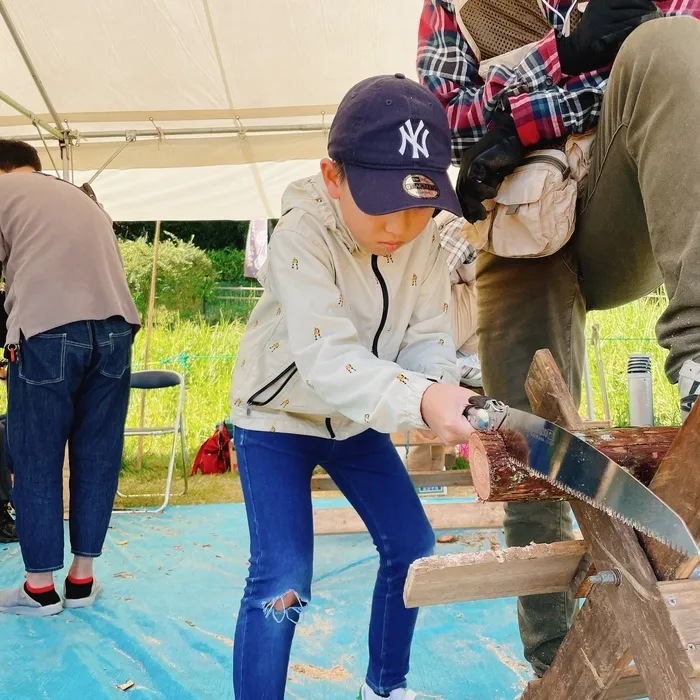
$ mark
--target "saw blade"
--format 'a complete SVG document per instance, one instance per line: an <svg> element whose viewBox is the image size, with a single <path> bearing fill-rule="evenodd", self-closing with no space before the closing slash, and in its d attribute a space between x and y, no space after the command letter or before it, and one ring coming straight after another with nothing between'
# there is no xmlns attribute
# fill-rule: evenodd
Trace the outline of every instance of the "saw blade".
<svg viewBox="0 0 700 700"><path fill-rule="evenodd" d="M516 409L508 408L506 416L499 428L499 432L510 434L508 449L513 463L524 468L532 475L546 480L559 488L686 556L700 555L698 546L684 521L667 505L627 471L582 439L549 421Z"/></svg>

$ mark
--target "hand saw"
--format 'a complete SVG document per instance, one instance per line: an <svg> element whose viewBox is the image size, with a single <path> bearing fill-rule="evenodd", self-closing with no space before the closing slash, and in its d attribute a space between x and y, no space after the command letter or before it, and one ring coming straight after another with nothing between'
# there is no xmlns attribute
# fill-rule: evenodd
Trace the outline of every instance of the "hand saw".
<svg viewBox="0 0 700 700"><path fill-rule="evenodd" d="M474 396L463 414L477 430L496 430L503 433L510 433L513 438L509 443L509 461L524 468L535 477L545 479L561 489L635 528L639 531L688 556L700 554L698 546L683 520L658 497L619 465L577 436L551 422L534 415L510 407L488 397Z"/></svg>

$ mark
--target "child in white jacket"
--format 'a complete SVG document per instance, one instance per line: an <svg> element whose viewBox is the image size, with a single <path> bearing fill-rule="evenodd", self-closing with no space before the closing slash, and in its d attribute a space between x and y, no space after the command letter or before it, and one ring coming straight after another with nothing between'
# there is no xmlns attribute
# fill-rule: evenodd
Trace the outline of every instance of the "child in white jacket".
<svg viewBox="0 0 700 700"><path fill-rule="evenodd" d="M404 608L402 593L408 568L415 559L431 554L435 538L411 481L389 437L389 433L413 428L433 431L447 444L466 441L473 430L463 414L473 392L460 387L450 316L450 284L433 215L436 208L459 213L459 204L446 172L450 162L450 134L444 110L428 91L401 75L370 78L353 87L340 104L329 135L329 159L323 159L319 176L291 184L283 197L283 214L271 239L268 258L259 276L266 291L252 314L241 344L231 394L236 450L249 523L251 543L250 571L238 618L234 646L234 687L236 700L282 700L295 625L309 600L312 574L313 530L310 482L314 468L321 464L364 520L380 554L369 632L369 666L359 699L409 700L417 696L405 687L417 610Z"/></svg>

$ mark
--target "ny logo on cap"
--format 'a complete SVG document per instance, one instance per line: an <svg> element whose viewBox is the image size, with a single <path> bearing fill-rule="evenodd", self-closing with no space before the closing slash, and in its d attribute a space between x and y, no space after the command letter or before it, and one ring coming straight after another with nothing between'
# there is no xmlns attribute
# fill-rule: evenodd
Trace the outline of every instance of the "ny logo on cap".
<svg viewBox="0 0 700 700"><path fill-rule="evenodd" d="M421 119L415 131L410 119L407 119L405 124L401 125L400 131L402 142L398 152L403 156L409 143L412 147L412 159L418 159L421 154L427 158L429 157L429 153L426 142L428 136L430 132L424 125L424 123ZM419 144L419 137L422 137Z"/></svg>

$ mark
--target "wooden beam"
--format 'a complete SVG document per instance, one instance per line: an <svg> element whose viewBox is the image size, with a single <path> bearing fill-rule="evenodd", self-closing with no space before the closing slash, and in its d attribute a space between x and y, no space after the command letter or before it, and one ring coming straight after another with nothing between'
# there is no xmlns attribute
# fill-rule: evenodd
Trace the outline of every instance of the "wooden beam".
<svg viewBox="0 0 700 700"><path fill-rule="evenodd" d="M540 350L535 353L526 381L525 387L532 409L535 414L573 431L582 431L584 427L584 422L553 357L549 350Z"/></svg>
<svg viewBox="0 0 700 700"><path fill-rule="evenodd" d="M620 630L625 642L611 653L611 658L617 658L627 647L631 652L651 700L690 700L696 697L688 678L693 675L693 669L684 652L679 633L672 622L669 610L659 589L653 570L640 545L634 530L618 521L581 503L572 503L575 515L588 545L589 550L598 570L617 570L622 578L620 587L606 586L603 591L613 610L612 618L599 616L602 631L613 626Z"/></svg>
<svg viewBox="0 0 700 700"><path fill-rule="evenodd" d="M431 471L419 472L408 472L415 486L445 486L449 487L453 486L468 487L473 485L472 476L469 470L458 469L458 470ZM312 477L311 484L311 490L339 490L328 474L317 474Z"/></svg>
<svg viewBox="0 0 700 700"><path fill-rule="evenodd" d="M700 451L700 402L697 403L670 447L666 456L651 482L650 489L665 502L669 504L686 523L696 540L700 542L700 473L697 468ZM644 546L658 578L663 580L688 578L700 563L700 557L687 557L647 537L643 537Z"/></svg>
<svg viewBox="0 0 700 700"><path fill-rule="evenodd" d="M619 628L610 622L613 618L614 612L603 588L594 588L576 617L575 622L565 639L547 673L540 679L529 683L520 700L600 700L615 697L608 692L618 687L631 659L630 654L624 654L625 640ZM612 655L609 650L623 647L623 655Z"/></svg>
<svg viewBox="0 0 700 700"><path fill-rule="evenodd" d="M648 697L642 680L633 664L626 668L617 681L609 690L603 691L598 688L594 677L591 678L589 686L592 690L592 693L581 700L589 700L602 697L600 693L605 691L604 700L637 700ZM545 697L542 695L533 695L534 692L540 693L543 682L540 678L530 682L520 700L530 700L534 697Z"/></svg>
<svg viewBox="0 0 700 700"><path fill-rule="evenodd" d="M488 550L428 557L416 561L410 566L404 590L404 603L408 608L448 603L567 591L586 551L586 545L581 541L568 541L549 544L535 544L524 547L513 547L502 550Z"/></svg>
<svg viewBox="0 0 700 700"><path fill-rule="evenodd" d="M424 509L434 530L491 529L499 529L503 527L504 509L502 504L470 502L464 503L424 504ZM366 528L359 515L350 506L340 508L320 508L314 509L314 535L350 534L366 532Z"/></svg>
<svg viewBox="0 0 700 700"><path fill-rule="evenodd" d="M657 584L662 597L667 607L671 620L679 634L682 646L687 655L689 664L693 667L693 677L700 677L700 579L663 582Z"/></svg>

